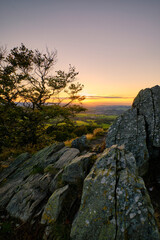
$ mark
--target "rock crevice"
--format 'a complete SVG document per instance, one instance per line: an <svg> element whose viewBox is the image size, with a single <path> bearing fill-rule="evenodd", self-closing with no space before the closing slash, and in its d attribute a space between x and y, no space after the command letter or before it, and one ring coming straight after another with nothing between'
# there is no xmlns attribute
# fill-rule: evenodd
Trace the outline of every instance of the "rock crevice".
<svg viewBox="0 0 160 240"><path fill-rule="evenodd" d="M119 240L128 239L132 240L136 239L141 240L148 240L152 239L157 240L159 239L159 232L154 217L154 211L150 201L150 199L146 189L142 178L138 176L135 159L131 152L127 152L123 147L113 146L111 148L106 150L100 158L96 162L91 171L85 180L84 183L82 198L80 209L76 218L72 226L71 235L71 239L76 240L90 239L91 234L93 240Z"/></svg>

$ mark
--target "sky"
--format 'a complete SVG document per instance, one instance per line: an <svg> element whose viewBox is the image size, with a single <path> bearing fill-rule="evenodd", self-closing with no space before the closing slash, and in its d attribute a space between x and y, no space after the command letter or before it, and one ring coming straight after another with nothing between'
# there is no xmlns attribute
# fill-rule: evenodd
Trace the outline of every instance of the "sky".
<svg viewBox="0 0 160 240"><path fill-rule="evenodd" d="M56 49L58 54L58 61L53 70L68 70L70 64L75 67L79 73L77 80L85 86L81 94L86 96L85 103L96 104L125 104L130 105L140 90L152 86L159 85L160 81L160 0L62 0L1 0L0 9L0 46L7 46L7 50L17 46L23 43L30 49L38 49L45 52L46 47L50 50Z"/></svg>

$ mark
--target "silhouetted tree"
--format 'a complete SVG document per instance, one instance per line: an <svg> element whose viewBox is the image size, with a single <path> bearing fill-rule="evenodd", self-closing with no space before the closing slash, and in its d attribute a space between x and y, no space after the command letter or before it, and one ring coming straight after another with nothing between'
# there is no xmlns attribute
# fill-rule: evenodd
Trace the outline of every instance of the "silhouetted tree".
<svg viewBox="0 0 160 240"><path fill-rule="evenodd" d="M0 127L0 145L3 146L20 144L24 145L29 143L34 144L45 139L44 135L47 121L52 118L52 124L56 125L61 122L68 124L73 124L71 118L74 114L84 110L83 106L72 104L76 101L80 102L85 98L78 95L84 86L79 83L74 83L78 74L76 71L75 67L70 66L67 73L61 70L57 71L54 76L52 73L52 69L57 59L57 52L53 51L49 52L47 48L46 53L42 53L38 50L30 50L22 43L20 47L16 47L10 50L9 54L7 54L7 50L2 48L0 50ZM48 106L47 102L50 98L54 104ZM61 97L60 93L65 93L68 97ZM65 98L65 103L62 102Z"/></svg>

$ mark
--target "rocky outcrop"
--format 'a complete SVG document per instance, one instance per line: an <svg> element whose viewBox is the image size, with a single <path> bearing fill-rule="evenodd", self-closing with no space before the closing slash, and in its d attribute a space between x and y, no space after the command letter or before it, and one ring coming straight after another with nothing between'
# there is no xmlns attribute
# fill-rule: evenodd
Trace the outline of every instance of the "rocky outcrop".
<svg viewBox="0 0 160 240"><path fill-rule="evenodd" d="M68 148L62 143L56 143L38 152L31 157L27 152L21 155L6 169L0 173L0 211L9 218L15 218L19 225L19 231L23 231L23 226L29 226L31 233L32 239L55 240L62 239L71 240L135 240L156 240L160 239L158 230L154 215L153 207L142 177L151 179L148 173L148 168L153 176L160 179L160 165L159 161L160 153L160 86L155 86L154 88L142 90L135 99L132 108L118 118L110 128L107 135L106 144L107 149L101 151L93 152L87 152L88 146L85 135L72 142L72 147ZM0 222L0 236L3 229L3 223ZM160 208L160 204L153 205ZM23 237L24 240L31 238Z"/></svg>
<svg viewBox="0 0 160 240"><path fill-rule="evenodd" d="M133 153L135 157L140 176L144 176L148 171L149 162L152 162L152 166L154 166L154 171L152 168L152 174L154 174L153 171L159 172L160 168L160 164L156 164L160 156L160 86L156 86L150 89L141 90L133 102L132 109L127 111L123 115L118 118L110 128L106 140L106 147L110 147L114 144L119 144L117 145L125 144L125 148Z"/></svg>
<svg viewBox="0 0 160 240"><path fill-rule="evenodd" d="M72 161L72 159L73 159L79 154L79 150L75 148L69 148L71 149L67 149L67 150L54 165L54 167L60 169L62 168Z"/></svg>
<svg viewBox="0 0 160 240"><path fill-rule="evenodd" d="M26 152L27 153L23 153L16 158L16 159L8 168L4 169L4 171L0 173L0 184L5 179L15 172L20 165L32 156L30 154Z"/></svg>
<svg viewBox="0 0 160 240"><path fill-rule="evenodd" d="M46 197L51 194L50 189L51 191L50 185L60 167L63 168L67 164L79 154L79 149L69 148L65 147L63 143L58 144L54 144L40 151L31 157L27 154L23 154L17 158L13 164L1 174L0 197L0 207L1 209L5 208L11 216L18 218L25 222L29 220L35 216L33 215L41 214L44 206ZM54 172L46 171L44 170L49 166L53 166Z"/></svg>
<svg viewBox="0 0 160 240"><path fill-rule="evenodd" d="M86 178L84 182L83 192L80 209L76 218L73 223L71 233L71 239L76 240L90 239L97 240L123 240L127 239L134 240L156 240L160 239L158 229L154 217L154 212L146 189L142 178L138 176L135 158L131 153L125 151L125 149L114 146L109 149L108 148L96 162L88 176Z"/></svg>
<svg viewBox="0 0 160 240"><path fill-rule="evenodd" d="M137 109L138 115L140 115L144 116L148 138L149 144L150 145L154 147L160 147L160 86L156 86L150 89L148 88L144 90L141 90L135 99L133 103L133 108L136 109Z"/></svg>
<svg viewBox="0 0 160 240"><path fill-rule="evenodd" d="M81 151L86 150L84 149L88 149L88 145L86 136L84 135L80 137L75 139L75 140L72 141L71 146L72 148L76 148L80 150Z"/></svg>
<svg viewBox="0 0 160 240"><path fill-rule="evenodd" d="M48 185L51 179L46 177L46 176L41 174L30 175L24 182L21 182L21 186L17 186L17 187L16 191L6 207L6 209L11 216L18 218L24 222L25 222L31 218L35 213L35 212L38 207L43 201L47 195L48 193ZM42 205L40 210L39 208L39 215L43 209Z"/></svg>
<svg viewBox="0 0 160 240"><path fill-rule="evenodd" d="M42 224L47 224L54 223L57 219L62 209L63 202L68 192L69 188L69 186L67 185L62 188L58 189L52 194L47 203L44 210L41 221Z"/></svg>
<svg viewBox="0 0 160 240"><path fill-rule="evenodd" d="M64 182L71 184L76 184L83 183L83 181L89 172L90 169L94 162L95 156L95 154L93 153L87 153L87 154L77 157L69 164L66 166L62 175L62 178Z"/></svg>
<svg viewBox="0 0 160 240"><path fill-rule="evenodd" d="M50 240L55 233L55 228L59 229L65 227L65 223L73 221L74 216L78 210L80 203L80 199L83 181L95 161L96 157L94 153L86 153L85 155L79 156L80 152L78 149L65 147L63 143L57 143L43 149L32 156L27 153L22 154L6 169L0 174L0 208L1 212L7 211L6 215L15 218L25 224L31 224L30 227L38 223L38 227L42 226L42 229L45 229L44 234L44 239ZM62 233L65 234L67 233L57 230L57 235L63 238ZM67 229L70 229L71 224L66 224ZM70 230L67 230L69 236ZM42 235L38 237L41 239Z"/></svg>

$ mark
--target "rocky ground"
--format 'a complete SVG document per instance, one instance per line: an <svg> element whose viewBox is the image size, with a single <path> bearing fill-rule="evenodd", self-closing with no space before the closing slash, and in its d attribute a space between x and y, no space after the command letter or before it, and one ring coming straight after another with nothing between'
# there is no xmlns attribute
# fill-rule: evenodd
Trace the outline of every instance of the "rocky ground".
<svg viewBox="0 0 160 240"><path fill-rule="evenodd" d="M71 148L67 147L62 143L57 143L43 149L32 156L27 153L20 155L10 166L0 173L0 209L1 213L0 222L0 239L6 239L29 240L33 239L54 240L62 239L81 240L113 240L156 240L160 239L159 231L160 185L160 87L156 86L152 88L140 91L140 92L134 101L131 109L127 111L114 122L107 134L105 143L103 140L104 135L90 145L87 142L84 136L73 143Z"/></svg>

